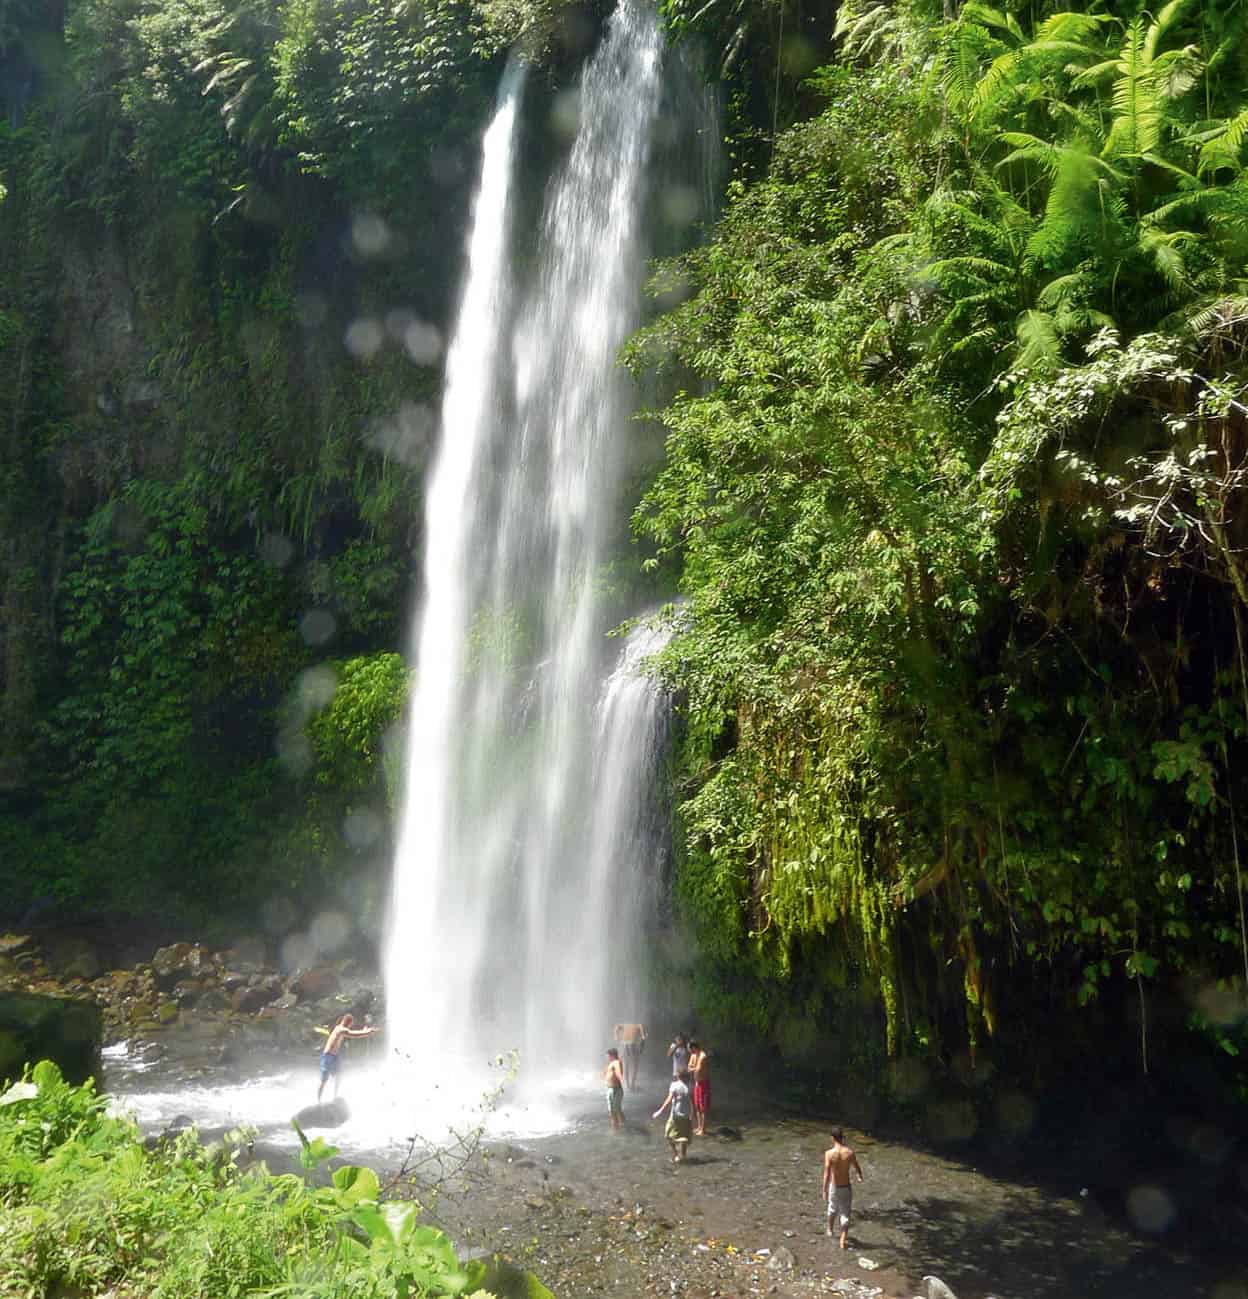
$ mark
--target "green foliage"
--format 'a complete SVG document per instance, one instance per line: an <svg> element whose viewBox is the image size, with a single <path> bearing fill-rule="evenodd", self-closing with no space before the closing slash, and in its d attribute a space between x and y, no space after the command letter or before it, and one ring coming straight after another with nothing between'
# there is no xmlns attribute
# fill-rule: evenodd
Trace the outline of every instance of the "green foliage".
<svg viewBox="0 0 1248 1299"><path fill-rule="evenodd" d="M1180 2L1141 19L1064 11L1035 22L972 3L943 25L899 8L844 11L848 58L810 76L824 109L779 137L767 178L734 187L712 243L658 273L656 289L683 284L686 299L633 341L632 364L665 367L687 386L662 410L668 455L636 512L635 525L668 561L680 558L686 602L661 667L685 702L677 895L700 950L701 1004L779 1035L784 1006L832 1007L874 987L890 1052L1004 1036L1022 1050L1029 996L1043 977L1073 1015L1133 981L1143 1002L1248 973L1237 808L1248 806L1235 755L1245 742L1241 623L1248 594L1239 565L1243 366L1237 287L1243 274L1242 90L1198 54L1227 15L1200 21ZM830 989L812 985L812 961L834 976Z"/></svg>
<svg viewBox="0 0 1248 1299"><path fill-rule="evenodd" d="M218 1145L204 1148L192 1132L161 1142L149 1153L131 1122L104 1116L104 1103L88 1088L67 1088L54 1065L44 1061L0 1097L0 1287L13 1294L49 1294L71 1287L78 1295L143 1294L166 1299L214 1299L245 1294L295 1295L364 1294L383 1299L423 1296L433 1299L476 1291L476 1299L490 1299L476 1286L484 1265L461 1267L443 1233L418 1221L419 1205L380 1202L380 1185L370 1169L336 1168L330 1187L314 1189L295 1176L271 1176L262 1164L245 1167L246 1134L231 1133Z"/></svg>
<svg viewBox="0 0 1248 1299"><path fill-rule="evenodd" d="M307 728L317 762L315 780L348 796L364 791L376 777L383 761L383 738L401 715L407 695L409 674L400 654L388 653L353 659L330 665L336 679L331 701L308 721Z"/></svg>
<svg viewBox="0 0 1248 1299"><path fill-rule="evenodd" d="M353 193L387 204L397 189L411 189L409 136L431 117L444 120L473 106L468 95L481 89L473 68L473 8L463 0L440 0L436 3L391 3L380 0L299 0L282 8L282 35L273 47L272 63L282 143L297 155L302 165L318 174L345 180Z"/></svg>

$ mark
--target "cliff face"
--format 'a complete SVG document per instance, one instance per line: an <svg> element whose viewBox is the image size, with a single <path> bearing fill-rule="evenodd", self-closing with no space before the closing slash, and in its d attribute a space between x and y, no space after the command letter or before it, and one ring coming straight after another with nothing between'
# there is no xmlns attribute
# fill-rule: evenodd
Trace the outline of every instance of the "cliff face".
<svg viewBox="0 0 1248 1299"><path fill-rule="evenodd" d="M291 889L360 853L343 839L341 799L384 801L379 783L344 794L315 789L317 760L297 733L318 704L300 693L301 672L398 648L420 511L418 501L476 144L492 72L455 33L455 5L398 19L386 7L358 6L300 28L290 5L254 6L246 13L210 1L139 7L124 0L86 0L72 7L6 6L0 19L0 856L11 909L43 897L70 905L160 904L159 897L221 894L214 860L236 858L227 890L262 892L277 872Z"/></svg>

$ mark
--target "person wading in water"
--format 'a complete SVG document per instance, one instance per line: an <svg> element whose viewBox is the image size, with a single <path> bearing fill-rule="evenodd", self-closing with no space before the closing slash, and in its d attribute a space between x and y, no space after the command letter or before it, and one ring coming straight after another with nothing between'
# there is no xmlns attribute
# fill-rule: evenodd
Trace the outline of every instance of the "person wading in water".
<svg viewBox="0 0 1248 1299"><path fill-rule="evenodd" d="M617 1048L608 1048L607 1053L608 1061L603 1074L607 1089L608 1110L612 1129L620 1129L623 1123L622 1102L624 1079L624 1073Z"/></svg>
<svg viewBox="0 0 1248 1299"><path fill-rule="evenodd" d="M338 1094L340 1053L347 1039L371 1036L381 1030L376 1026L368 1026L362 1029L353 1028L353 1016L349 1012L343 1016L329 1033L320 1056L320 1082L317 1095L317 1103L320 1103L326 1083L332 1074L334 1081L333 1094L336 1101Z"/></svg>
<svg viewBox="0 0 1248 1299"><path fill-rule="evenodd" d="M839 1243L842 1250L848 1247L848 1234L852 1213L852 1188L850 1182L851 1169L857 1171L860 1182L866 1180L853 1150L845 1144L843 1131L838 1128L832 1132L832 1146L825 1152L822 1185L827 1205L827 1234L831 1236L839 1231Z"/></svg>
<svg viewBox="0 0 1248 1299"><path fill-rule="evenodd" d="M660 1107L651 1117L657 1119L670 1108L670 1113L665 1129L665 1136L671 1148L673 1164L684 1163L692 1133L692 1106L688 1071L682 1068L671 1084L667 1095Z"/></svg>

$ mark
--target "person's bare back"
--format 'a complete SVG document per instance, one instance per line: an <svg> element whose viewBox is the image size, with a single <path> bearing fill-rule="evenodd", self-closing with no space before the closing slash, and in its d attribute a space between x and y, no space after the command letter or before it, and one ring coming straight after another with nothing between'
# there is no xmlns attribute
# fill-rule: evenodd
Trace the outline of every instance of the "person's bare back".
<svg viewBox="0 0 1248 1299"><path fill-rule="evenodd" d="M827 1232L829 1236L839 1232L841 1249L847 1249L849 1227L852 1213L852 1192L850 1178L851 1171L857 1171L859 1181L866 1180L853 1149L845 1144L842 1131L838 1129L832 1133L832 1146L825 1151L823 1165L822 1192L827 1205Z"/></svg>
<svg viewBox="0 0 1248 1299"><path fill-rule="evenodd" d="M824 1156L825 1170L829 1175L831 1184L838 1186L847 1186L851 1185L850 1170L858 1170L859 1179L863 1181L863 1174L853 1150L847 1146L836 1144L826 1151Z"/></svg>
<svg viewBox="0 0 1248 1299"><path fill-rule="evenodd" d="M645 1026L638 1023L616 1023L613 1028L613 1038L623 1053L625 1084L630 1090L635 1089L639 1064L646 1040Z"/></svg>

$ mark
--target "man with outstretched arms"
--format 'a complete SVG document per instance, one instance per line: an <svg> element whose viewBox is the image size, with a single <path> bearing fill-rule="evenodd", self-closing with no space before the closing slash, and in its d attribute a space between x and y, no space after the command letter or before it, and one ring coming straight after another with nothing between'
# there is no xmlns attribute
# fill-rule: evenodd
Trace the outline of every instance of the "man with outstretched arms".
<svg viewBox="0 0 1248 1299"><path fill-rule="evenodd" d="M337 1099L339 1083L338 1067L340 1053L347 1039L371 1036L381 1030L376 1026L367 1026L362 1029L354 1029L352 1015L348 1013L343 1015L330 1031L320 1055L320 1081L316 1102L320 1103L325 1085L331 1075L334 1080L334 1098Z"/></svg>

